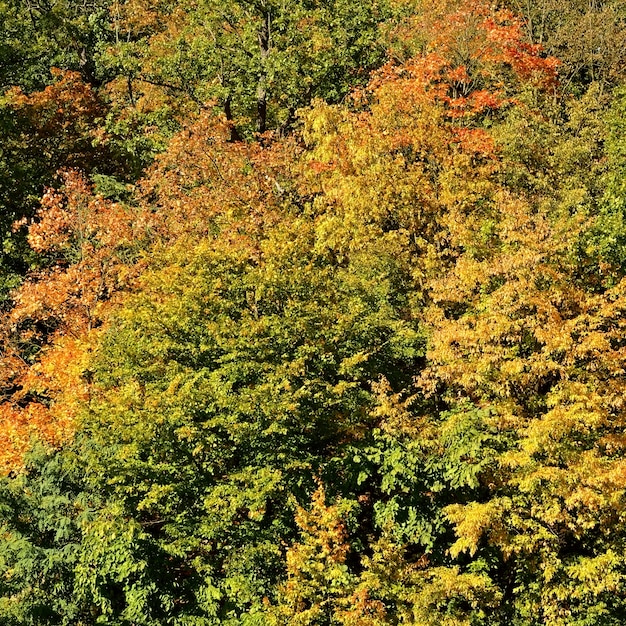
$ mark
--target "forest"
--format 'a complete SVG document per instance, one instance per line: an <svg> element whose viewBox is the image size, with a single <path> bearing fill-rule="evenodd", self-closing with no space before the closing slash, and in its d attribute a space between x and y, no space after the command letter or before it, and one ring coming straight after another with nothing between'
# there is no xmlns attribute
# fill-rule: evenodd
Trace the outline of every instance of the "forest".
<svg viewBox="0 0 626 626"><path fill-rule="evenodd" d="M0 625L5 626L619 626L626 624L626 0L0 0Z"/></svg>

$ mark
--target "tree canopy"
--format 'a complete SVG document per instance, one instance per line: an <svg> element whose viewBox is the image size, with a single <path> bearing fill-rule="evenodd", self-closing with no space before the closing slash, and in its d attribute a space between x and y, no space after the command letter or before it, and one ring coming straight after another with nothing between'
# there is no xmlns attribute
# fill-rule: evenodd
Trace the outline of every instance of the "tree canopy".
<svg viewBox="0 0 626 626"><path fill-rule="evenodd" d="M229 626L589 626L622 624L626 618L626 452L624 394L626 303L624 93L621 1L556 5L546 0L493 3L476 0L150 2L123 0L91 3L1 3L0 64L0 230L2 238L0 345L0 615L7 625Z"/></svg>

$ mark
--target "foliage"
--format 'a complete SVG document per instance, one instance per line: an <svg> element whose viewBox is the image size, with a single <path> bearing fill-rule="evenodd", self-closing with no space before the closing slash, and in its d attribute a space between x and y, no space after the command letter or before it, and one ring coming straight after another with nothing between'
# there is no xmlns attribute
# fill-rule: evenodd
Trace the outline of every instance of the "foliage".
<svg viewBox="0 0 626 626"><path fill-rule="evenodd" d="M319 96L336 102L345 96L352 85L365 79L369 70L379 64L384 52L377 38L377 24L385 18L385 5L376 1L353 3L342 0L306 2L295 0L288 2L234 0L226 3L213 0L169 4L130 0L116 3L112 15L115 44L100 56L101 65L119 77L109 85L116 98L123 99L145 112L154 111L161 107L176 111L180 106L199 106L211 99L217 101L228 119L234 121L241 132L251 128L259 132L293 125L295 111Z"/></svg>
<svg viewBox="0 0 626 626"><path fill-rule="evenodd" d="M124 172L115 149L101 124L106 108L93 88L82 80L79 73L52 68L51 72L54 82L40 91L27 94L17 87L8 90L0 99L0 123L3 133L0 155L0 235L4 252L0 272L2 280L9 282L0 293L0 300L7 300L7 288L15 285L15 275L23 275L27 267L36 262L36 255L25 251L24 232L13 224L33 217L45 186L58 181L58 174L62 169L79 168L88 173L100 171L103 175Z"/></svg>
<svg viewBox="0 0 626 626"><path fill-rule="evenodd" d="M28 93L41 90L50 84L49 70L53 67L79 72L83 80L93 85L97 83L94 53L103 33L101 26L106 17L109 4L107 0L95 0L79 3L63 0L55 2L35 1L4 0L0 5L0 21L2 25L0 32L0 91L10 87L19 87Z"/></svg>
<svg viewBox="0 0 626 626"><path fill-rule="evenodd" d="M590 2L579 0L562 3L551 0L508 0L507 4L525 18L526 30L531 41L543 46L545 50L561 59L562 89L578 92L583 91L591 84L598 86L603 90L622 83L624 79L624 0L613 0L602 2Z"/></svg>
<svg viewBox="0 0 626 626"><path fill-rule="evenodd" d="M625 328L623 99L619 2L572 4L560 12L548 1L491 5L480 0L393 0L388 3L298 2L126 2L76 9L76 32L95 71L73 66L71 49L50 85L36 82L37 68L3 95L0 123L7 131L1 160L5 239L23 276L0 320L2 478L0 498L0 612L8 625L389 626L402 624L460 626L551 626L618 625L625 621L624 332ZM69 15L70 6L37 7L34 26L54 15ZM6 2L7 42L23 14ZM599 56L587 44L598 41L615 55Z"/></svg>
<svg viewBox="0 0 626 626"><path fill-rule="evenodd" d="M28 241L32 249L39 254L42 266L37 272L33 272L14 293L14 307L3 316L0 336L2 371L2 401L0 405L0 438L4 443L0 458L6 471L19 465L19 459L28 448L33 435L49 443L60 443L74 431L74 419L81 404L88 396L86 380L82 378L91 350L91 339L102 323L112 296L127 286L136 270L132 267L149 234L149 220L137 211L93 195L91 187L77 171L68 169L63 176L65 183L62 190L47 190L36 218L29 225Z"/></svg>

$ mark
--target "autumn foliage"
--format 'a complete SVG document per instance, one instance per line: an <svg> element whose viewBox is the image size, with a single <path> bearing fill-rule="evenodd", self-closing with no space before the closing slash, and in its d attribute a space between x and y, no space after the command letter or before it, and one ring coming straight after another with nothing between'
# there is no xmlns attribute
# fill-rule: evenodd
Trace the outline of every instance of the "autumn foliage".
<svg viewBox="0 0 626 626"><path fill-rule="evenodd" d="M492 5L478 0L369 3L155 3L113 2L92 17L96 71L54 70L50 85L29 93L14 85L1 101L29 128L18 144L31 155L42 149L55 163L33 211L16 212L5 242L22 240L24 270L0 318L0 546L0 612L8 624L306 626L528 626L617 625L626 620L624 546L626 539L625 277L623 95L614 66L597 80L550 55L535 38L537 11L555 19L543 2ZM310 49L298 39L303 24L310 28ZM332 65L333 42L344 42Z"/></svg>

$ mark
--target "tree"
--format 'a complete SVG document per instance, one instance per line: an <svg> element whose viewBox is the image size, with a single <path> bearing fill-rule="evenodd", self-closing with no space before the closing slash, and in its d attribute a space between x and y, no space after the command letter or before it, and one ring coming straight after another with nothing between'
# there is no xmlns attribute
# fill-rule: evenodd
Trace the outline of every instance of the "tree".
<svg viewBox="0 0 626 626"><path fill-rule="evenodd" d="M218 120L211 128L206 119L176 139L143 188L150 205L160 207L150 221L154 238L148 267L134 287L136 295L122 299L115 315L108 314L93 357L78 367L78 379L86 393L76 443L63 446L79 469L82 483L75 489L101 502L88 527L80 527L81 537L75 564L88 604L104 619L133 619L150 625L172 616L215 623L260 620L283 572L284 545L295 535L294 503L308 501L314 477L323 462L366 433L372 396L370 384L383 369L393 368L399 385L421 353L421 339L411 320L406 318L401 272L389 255L373 259L364 249L346 266L316 248L315 224L291 203L274 150L230 141L228 124ZM82 208L86 238L74 230L76 221L63 196L50 192L50 209L31 230L31 242L44 248L76 255L79 259L55 270L44 284L35 283L17 314L30 321L48 299L34 297L77 271L88 280L95 262L97 284L115 285L126 266L116 260L129 241L117 231L115 215L131 217L122 208L90 196L83 183L74 181L65 191L72 207ZM60 324L52 346L40 355L42 364L59 353L64 320L84 328L89 319L98 323L108 304L99 292L92 293L89 280L82 293L63 293L51 319ZM51 389L52 411L68 407L68 398ZM124 559L119 570L110 559ZM154 555L148 570L144 557ZM110 532L112 543L101 543Z"/></svg>
<svg viewBox="0 0 626 626"><path fill-rule="evenodd" d="M100 83L96 74L95 53L101 37L105 34L102 23L106 18L109 4L108 0L93 0L81 3L70 2L63 0L59 2L4 0L0 5L0 12L2 27L0 31L0 91L4 92L7 88L19 87L27 93L44 89L51 81L50 68L58 67L64 70L79 72L83 80L94 87Z"/></svg>
<svg viewBox="0 0 626 626"><path fill-rule="evenodd" d="M0 336L2 370L0 414L1 463L4 473L19 470L24 452L30 447L32 438L57 446L72 436L75 428L74 420L81 404L88 398L88 380L83 378L92 345L91 339L106 318L112 296L124 289L138 270L137 256L149 238L149 218L142 219L141 213L93 194L93 189L77 171L65 171L63 190L48 189L37 214L29 225L28 243L39 256L42 267L29 275L13 294L14 306L3 315Z"/></svg>
<svg viewBox="0 0 626 626"><path fill-rule="evenodd" d="M571 107L564 137L545 154L561 157L543 159L527 185L509 175L527 142L544 140L534 135L521 137L516 151L507 142L507 125L517 118L527 131L533 122L548 129L553 122L540 108L542 87L552 86L556 64L524 41L521 24L508 15L466 3L421 33L425 53L398 67L387 67L364 95L365 109L357 114L321 105L308 116L309 164L321 180L316 207L328 219L328 245L348 255L356 236L404 242L423 310L415 315L429 327L428 368L418 376L423 394L431 398L433 415L425 426L444 451L455 440L461 455L436 466L437 489L423 486L456 529L457 539L447 544L446 523L436 535L438 559L412 580L414 614L424 622L451 614L450 623L586 623L584 619L620 623L624 607L612 594L624 575L615 557L623 541L613 494L621 494L620 455L610 443L619 433L621 291L609 266L589 267L581 244L594 223L591 214L601 195L571 163L578 150L600 172L602 155L597 117L582 125L583 104ZM590 583L599 570L606 573L606 585ZM415 561L429 552L412 548ZM509 76L498 86L499 72ZM582 146L592 146L591 158Z"/></svg>
<svg viewBox="0 0 626 626"><path fill-rule="evenodd" d="M34 216L46 185L58 184L57 172L65 168L80 168L89 174L112 175L124 175L125 168L102 125L107 108L92 87L81 80L79 73L52 69L54 82L42 90L27 94L18 87L8 90L2 97L0 105L0 122L3 126L2 151L0 155L0 235L4 252L0 272L6 285L0 294L0 299L6 303L9 289L16 284L36 258L25 244L24 230L13 227L14 223Z"/></svg>
<svg viewBox="0 0 626 626"><path fill-rule="evenodd" d="M611 88L623 81L624 53L624 0L616 0L596 2L580 1L569 2L565 5L553 0L511 0L508 4L525 19L527 33L530 41L542 45L547 52L559 58L561 62L562 89L574 91L584 90L591 82L599 85L600 91Z"/></svg>
<svg viewBox="0 0 626 626"><path fill-rule="evenodd" d="M138 1L121 2L115 5L113 27L117 44L101 57L104 66L110 66L120 78L118 90L131 102L147 111L178 98L198 105L215 99L229 120L233 120L241 132L251 129L261 132L293 125L296 110L319 96L336 102L346 95L351 86L366 79L368 71L380 63L385 53L377 38L377 25L385 18L384 5L374 2L356 4L342 1L305 3L297 1L287 3L236 1L226 3L207 0L199 4L182 2L167 7Z"/></svg>

